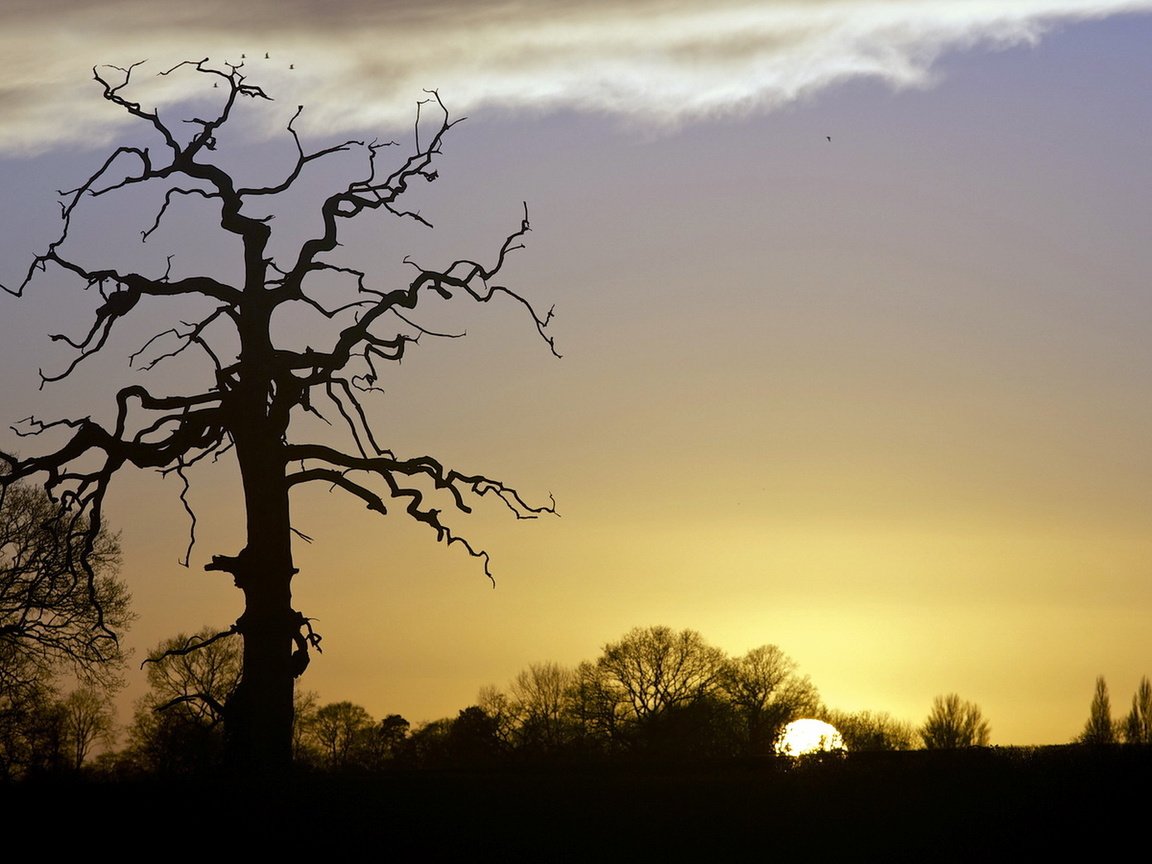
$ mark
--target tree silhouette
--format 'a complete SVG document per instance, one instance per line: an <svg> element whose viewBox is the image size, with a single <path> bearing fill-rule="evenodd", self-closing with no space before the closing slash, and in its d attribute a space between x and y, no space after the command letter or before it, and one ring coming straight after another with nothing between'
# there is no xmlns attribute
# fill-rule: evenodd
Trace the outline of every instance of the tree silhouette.
<svg viewBox="0 0 1152 864"><path fill-rule="evenodd" d="M629 719L628 700L623 690L604 667L597 662L585 661L576 666L566 694L567 712L571 715L575 728L575 736L585 750L599 750L611 743L617 743Z"/></svg>
<svg viewBox="0 0 1152 864"><path fill-rule="evenodd" d="M1079 743L1098 745L1111 744L1115 743L1115 726L1111 714L1110 700L1104 676L1097 676L1095 690L1090 709L1090 715L1083 731L1078 739Z"/></svg>
<svg viewBox="0 0 1152 864"><path fill-rule="evenodd" d="M181 634L163 641L153 650L145 663L150 690L145 702L151 711L162 712L177 708L207 726L215 726L226 720L226 706L239 685L242 667L241 655L233 641L222 638L209 626L191 636Z"/></svg>
<svg viewBox="0 0 1152 864"><path fill-rule="evenodd" d="M191 773L214 767L221 757L222 743L221 729L225 718L226 705L238 686L242 665L240 646L233 640L219 637L213 628L205 627L192 636L182 634L163 640L154 648L145 664L149 690L138 702L129 734L136 759L149 771Z"/></svg>
<svg viewBox="0 0 1152 864"><path fill-rule="evenodd" d="M8 694L37 682L47 685L58 672L66 671L101 687L114 686L125 659L116 635L132 621L129 595L117 576L120 559L118 537L103 528L92 534L77 528L70 513L47 496L44 491L28 484L0 485L0 694Z"/></svg>
<svg viewBox="0 0 1152 864"><path fill-rule="evenodd" d="M555 749L564 744L572 732L570 719L567 715L568 705L568 691L574 680L574 672L554 662L531 664L519 673L510 685L513 709L518 721L518 743L522 746L543 750Z"/></svg>
<svg viewBox="0 0 1152 864"><path fill-rule="evenodd" d="M78 769L83 765L93 746L99 741L107 742L113 737L114 713L109 692L101 693L90 687L74 690L61 702L64 730L68 751L68 756L71 766Z"/></svg>
<svg viewBox="0 0 1152 864"><path fill-rule="evenodd" d="M1152 744L1152 685L1147 676L1142 676L1137 690L1133 697L1131 710L1124 721L1123 729L1126 742L1132 744Z"/></svg>
<svg viewBox="0 0 1152 864"><path fill-rule="evenodd" d="M497 720L489 715L480 706L470 706L459 711L457 717L451 722L446 741L449 757L455 765L473 767L485 766L495 762L502 749Z"/></svg>
<svg viewBox="0 0 1152 864"><path fill-rule="evenodd" d="M634 628L617 642L605 645L597 664L621 692L635 717L642 720L712 691L723 670L725 659L723 652L707 643L698 632L691 630L676 632L664 625L646 628Z"/></svg>
<svg viewBox="0 0 1152 864"><path fill-rule="evenodd" d="M912 748L917 732L912 725L894 718L886 712L873 712L869 711L849 712L830 710L822 712L822 717L839 731L849 752L908 750Z"/></svg>
<svg viewBox="0 0 1152 864"><path fill-rule="evenodd" d="M317 710L311 720L310 731L326 765L331 768L343 768L352 764L361 738L372 730L374 722L367 710L361 706L347 701L323 705Z"/></svg>
<svg viewBox="0 0 1152 864"><path fill-rule="evenodd" d="M777 646L769 644L751 650L740 658L730 659L724 664L719 681L721 691L738 712L744 727L744 738L750 753L769 753L783 727L792 720L820 711L820 701L816 688L807 677L797 674L795 662Z"/></svg>
<svg viewBox="0 0 1152 864"><path fill-rule="evenodd" d="M364 407L386 364L399 362L422 336L444 336L421 326L413 315L428 296L446 300L461 296L483 304L499 297L523 306L536 330L555 353L546 329L552 313L540 316L523 296L494 281L529 229L527 212L487 265L463 259L437 270L406 260L416 274L407 283L386 289L370 284L369 274L334 257L347 221L376 210L431 227L424 217L400 203L412 183L437 179L434 163L453 122L435 91L418 105L414 148L390 170L381 167L393 143L351 140L307 152L294 126L303 105L286 125L296 153L278 183L245 185L217 154L218 142L239 101L271 99L234 64L215 67L207 60L183 62L160 75L185 76L200 86L197 114L177 122L134 99L137 65L92 70L106 100L143 124L160 146L120 146L78 187L61 195L62 231L34 260L13 294L19 295L49 267L78 280L103 298L86 333L77 337L57 336L77 351L62 371L42 375L42 385L63 379L107 345L112 330L141 307L170 301L184 316L190 302L200 304L199 318L157 331L131 359L151 371L160 362L197 355L209 373L202 390L161 395L139 383L119 388L111 425L89 416L49 421L28 418L20 434L60 433L65 443L39 456L0 455L0 487L35 476L85 530L80 564L92 558L112 477L127 465L177 476L187 492L189 468L231 454L243 487L247 542L236 554L214 555L205 570L229 573L244 596L244 612L230 629L244 640L242 680L223 708L232 758L252 769L283 767L290 759L294 679L302 673L319 638L292 604L293 556L289 493L309 483L342 490L383 515L391 498L445 543L460 546L489 572L488 554L441 520L445 506L468 514L476 497L497 498L520 519L554 511L552 505L532 506L501 480L453 469L430 455L402 456L379 444ZM168 270L152 275L88 260L71 240L91 201L140 206L129 193L145 187L163 195L155 213L140 227L146 242L185 201L192 216L210 206L235 258L235 279ZM311 235L284 253L285 232L274 232L271 209L322 161L334 159L343 166L359 159L357 178L323 198L316 209ZM293 437L306 413L345 428L347 446ZM307 331L284 324L305 314L312 316Z"/></svg>
<svg viewBox="0 0 1152 864"><path fill-rule="evenodd" d="M974 703L961 700L957 694L936 697L931 712L919 733L927 749L949 749L988 745L990 738L990 728L979 707Z"/></svg>

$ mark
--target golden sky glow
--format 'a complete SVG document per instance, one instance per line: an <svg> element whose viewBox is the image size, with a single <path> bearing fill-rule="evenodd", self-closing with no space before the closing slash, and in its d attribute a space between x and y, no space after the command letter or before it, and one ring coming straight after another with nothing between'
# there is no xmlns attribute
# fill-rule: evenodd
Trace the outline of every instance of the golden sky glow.
<svg viewBox="0 0 1152 864"><path fill-rule="evenodd" d="M236 126L236 170L259 172L287 153L275 131L301 102L307 131L406 138L422 87L437 87L451 111L471 117L450 135L437 183L414 194L435 232L378 220L348 233L348 253L385 279L401 277L405 253L431 261L493 254L528 200L534 229L504 275L542 309L556 303L557 361L514 306L442 310L444 324L469 330L467 340L428 342L389 375L374 417L388 447L504 478L538 501L554 493L561 518L515 523L496 505L452 522L492 551L497 590L465 555L436 545L426 528L365 513L360 503L312 489L295 501L297 525L317 542L297 547L296 603L326 638L303 686L416 721L456 713L487 683L503 685L530 662L588 660L633 626L691 627L732 654L774 642L797 661L832 708L882 710L918 724L941 692L981 705L997 744L1067 742L1083 727L1096 674L1106 675L1118 711L1152 663L1152 448L1149 158L1152 2L873 2L558 4L355 3L197 4L125 3L8 3L0 44L11 68L0 96L0 281L11 285L55 230L53 192L87 176L126 127L89 80L91 64L250 55L249 74L279 100ZM175 481L127 474L108 510L123 533L125 573L142 617L129 637L140 652L169 635L235 619L240 594L200 565L239 546L236 484L225 464L194 478L201 538L190 571L178 566L188 535ZM93 305L77 286L55 277L36 282L23 301L0 297L0 386L5 424L30 414L103 413L100 375L130 378L122 359L166 313L160 306L74 379L37 392L36 368L57 369L66 355L45 334L79 328ZM192 211L141 249L140 213L92 211L77 248L187 270L230 266ZM305 233L309 225L286 210L277 229ZM162 79L156 99L183 99L179 85ZM174 367L154 381L196 381Z"/></svg>

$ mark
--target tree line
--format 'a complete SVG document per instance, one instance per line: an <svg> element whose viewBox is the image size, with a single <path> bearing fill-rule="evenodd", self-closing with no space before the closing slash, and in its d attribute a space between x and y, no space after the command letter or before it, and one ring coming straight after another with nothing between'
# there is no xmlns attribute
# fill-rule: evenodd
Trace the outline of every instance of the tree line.
<svg viewBox="0 0 1152 864"><path fill-rule="evenodd" d="M509 762L637 758L710 760L772 756L785 724L800 717L822 719L837 727L849 751L959 748L989 745L991 727L978 706L953 694L937 696L925 721L918 727L882 712L834 710L823 703L814 684L779 647L768 643L733 658L695 632L657 626L634 629L602 647L599 656L571 667L552 662L532 663L504 687L488 686L456 716L414 725L396 713L377 720L364 708L346 700L321 705L317 693L296 688L291 752L296 765L335 770L488 765ZM224 721L243 673L242 645L229 630L182 634L156 645L145 664L149 692L136 705L123 750L112 752L115 728L112 700L121 683L126 657L113 633L131 624L130 598L119 578L120 550L117 536L101 530L84 566L75 546L87 537L67 521L67 511L38 489L19 484L0 497L0 779L84 766L101 744L103 767L132 772L187 772L224 764ZM1100 676L1080 744L1152 743L1152 684L1143 677L1126 718L1113 719L1105 679Z"/></svg>
<svg viewBox="0 0 1152 864"><path fill-rule="evenodd" d="M733 658L695 632L657 626L634 629L602 647L599 656L571 667L548 661L525 667L503 688L492 685L480 688L475 703L459 710L457 715L414 725L396 713L376 720L366 708L346 700L321 704L316 692L297 690L292 754L296 765L325 770L384 770L390 768L488 767L496 765L644 760L685 761L771 758L785 726L798 718L819 718L837 727L849 752L987 746L991 730L979 707L953 694L937 697L925 722L918 727L883 712L835 710L823 704L816 687L779 646L765 644ZM180 636L156 646L148 672L150 691L137 706L124 763L137 770L164 772L191 770L223 759L222 708L240 677L240 649L231 639L213 639L210 627L191 637Z"/></svg>
<svg viewBox="0 0 1152 864"><path fill-rule="evenodd" d="M733 658L693 631L657 626L635 629L603 647L598 658L569 667L549 661L527 666L504 688L482 687L475 703L448 717L415 725L396 713L377 720L363 707L347 700L322 704L314 691L297 690L292 741L294 763L306 769L364 771L567 762L730 760L773 757L782 728L798 717L819 717L837 726L849 751L963 746L986 743L987 727L974 704L943 696L920 730L885 713L836 711L823 704L813 683L777 645L764 645ZM190 636L182 634L156 645L146 666L149 689L136 705L123 750L100 757L101 767L122 774L180 774L225 766L224 709L241 678L242 658L240 643L206 628ZM983 729L972 740L945 730L972 720Z"/></svg>

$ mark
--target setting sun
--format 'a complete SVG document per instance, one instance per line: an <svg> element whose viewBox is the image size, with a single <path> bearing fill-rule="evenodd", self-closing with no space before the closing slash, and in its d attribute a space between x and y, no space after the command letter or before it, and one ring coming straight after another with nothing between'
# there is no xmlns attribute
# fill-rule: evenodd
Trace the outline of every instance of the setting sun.
<svg viewBox="0 0 1152 864"><path fill-rule="evenodd" d="M815 719L798 719L786 725L779 741L776 746L776 752L781 755L794 757L817 752L842 751L846 749L841 733L833 726L827 722Z"/></svg>

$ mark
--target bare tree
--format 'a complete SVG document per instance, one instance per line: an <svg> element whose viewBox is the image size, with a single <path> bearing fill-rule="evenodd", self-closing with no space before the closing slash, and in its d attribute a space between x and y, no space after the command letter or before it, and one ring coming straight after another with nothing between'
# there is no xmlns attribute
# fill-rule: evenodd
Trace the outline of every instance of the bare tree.
<svg viewBox="0 0 1152 864"><path fill-rule="evenodd" d="M356 748L356 764L370 770L381 770L401 757L410 726L409 722L400 715L390 713L378 723L362 732L358 737Z"/></svg>
<svg viewBox="0 0 1152 864"><path fill-rule="evenodd" d="M577 736L583 744L595 747L617 740L621 730L628 718L627 699L622 689L599 663L584 661L577 666L565 695L568 713L577 729Z"/></svg>
<svg viewBox="0 0 1152 864"><path fill-rule="evenodd" d="M605 646L597 664L621 690L636 717L644 719L709 692L714 688L722 671L725 658L723 652L707 643L698 632L691 630L676 632L664 626L635 628L618 641Z"/></svg>
<svg viewBox="0 0 1152 864"><path fill-rule="evenodd" d="M841 733L846 749L850 752L907 750L912 749L917 738L916 731L912 724L894 718L886 712L873 712L869 711L849 712L831 710L822 712L821 718L827 721Z"/></svg>
<svg viewBox="0 0 1152 864"><path fill-rule="evenodd" d="M298 686L294 690L294 709L292 747L293 761L298 764L317 761L319 756L312 744L312 730L319 704L319 695L316 691L306 690Z"/></svg>
<svg viewBox="0 0 1152 864"><path fill-rule="evenodd" d="M54 690L48 681L32 675L27 682L15 687L0 685L0 781L18 777L31 770L57 768L64 764L64 746L62 712Z"/></svg>
<svg viewBox="0 0 1152 864"><path fill-rule="evenodd" d="M988 745L990 738L990 727L976 703L964 701L956 694L936 697L931 712L920 732L925 747L929 749L949 749Z"/></svg>
<svg viewBox="0 0 1152 864"><path fill-rule="evenodd" d="M206 726L214 726L226 720L228 703L239 686L242 667L241 651L235 642L222 637L209 626L190 636L181 633L160 643L145 662L150 690L146 700L151 710L161 712L178 707Z"/></svg>
<svg viewBox="0 0 1152 864"><path fill-rule="evenodd" d="M494 722L497 737L503 746L512 747L520 728L520 720L514 700L495 685L486 685L478 691L475 705Z"/></svg>
<svg viewBox="0 0 1152 864"><path fill-rule="evenodd" d="M323 705L313 715L310 729L311 735L329 768L347 767L351 764L360 739L373 730L374 722L367 710L361 706L347 701Z"/></svg>
<svg viewBox="0 0 1152 864"><path fill-rule="evenodd" d="M119 389L111 425L89 416L48 421L29 418L21 434L58 433L65 441L57 448L26 458L0 453L1 487L35 476L85 530L79 563L87 569L102 525L104 501L115 474L127 465L177 476L187 492L189 469L230 452L243 487L247 541L236 554L214 556L204 569L229 573L244 596L244 612L232 627L244 641L243 675L226 706L226 727L235 760L254 769L283 767L291 757L293 680L302 673L319 638L292 604L293 556L289 493L309 484L341 490L383 515L391 498L445 543L458 545L489 569L488 555L441 519L445 507L468 514L475 498L497 498L520 519L554 511L552 505L530 506L513 487L482 474L457 471L429 455L401 456L380 444L363 405L387 364L399 362L420 338L441 335L421 326L416 314L425 298L464 297L483 304L499 297L519 305L554 353L546 328L552 314L539 315L524 297L495 280L530 228L526 211L488 265L461 259L437 270L411 262L413 278L392 288L375 286L367 273L335 257L347 221L375 210L428 226L429 222L401 201L412 183L437 179L434 163L453 123L435 91L418 106L414 146L390 170L383 167L391 143L351 140L307 152L293 125L303 108L286 124L295 154L277 183L247 185L225 168L217 151L220 134L240 102L270 99L234 65L212 66L206 58L161 72L200 83L199 114L177 122L136 100L134 86L139 65L93 69L106 100L143 124L159 146L120 146L78 187L61 195L62 229L10 292L19 296L46 271L54 270L99 291L102 301L86 334L64 339L77 353L61 371L41 376L43 385L63 379L107 344L112 330L142 305L200 303L200 317L156 333L131 359L150 371L162 362L199 354L211 371L201 391L160 394L139 382ZM140 225L143 241L155 236L168 215L187 203L193 216L209 204L237 262L234 282L199 273L152 273L88 262L72 239L75 227L99 201L112 208L141 186L163 194L156 213ZM317 204L314 233L301 242L275 234L271 207L319 163L334 159L344 166L359 158L358 175ZM343 426L349 445L343 449L324 440L297 440L304 413ZM276 324L288 312L313 315L318 327L288 339Z"/></svg>
<svg viewBox="0 0 1152 864"><path fill-rule="evenodd" d="M228 703L239 683L242 665L240 646L235 640L222 637L212 628L206 627L193 635L179 634L158 644L145 662L149 690L138 702L129 735L133 751L145 768L155 771L197 772L219 759L222 745L221 726L225 719Z"/></svg>
<svg viewBox="0 0 1152 864"><path fill-rule="evenodd" d="M112 736L114 721L114 710L107 692L102 694L89 686L72 691L62 702L64 734L72 767L78 769L83 765L93 746L100 741L108 742Z"/></svg>
<svg viewBox="0 0 1152 864"><path fill-rule="evenodd" d="M780 730L789 722L804 716L814 716L821 708L817 690L808 677L799 675L794 661L777 646L768 644L751 650L742 657L728 660L723 666L719 680L720 691L737 710L744 724L747 741L752 751L769 752Z"/></svg>
<svg viewBox="0 0 1152 864"><path fill-rule="evenodd" d="M519 735L523 743L554 749L564 742L570 731L571 719L567 714L568 706L568 692L574 680L573 671L553 661L531 665L516 676L510 687L512 703L519 722Z"/></svg>
<svg viewBox="0 0 1152 864"><path fill-rule="evenodd" d="M78 529L65 509L50 500L43 490L23 483L5 487L0 484L0 693L9 693L38 681L47 683L60 671L69 671L84 681L106 688L114 685L125 660L117 634L131 622L130 596L117 576L120 559L118 537L102 528L93 537Z"/></svg>

